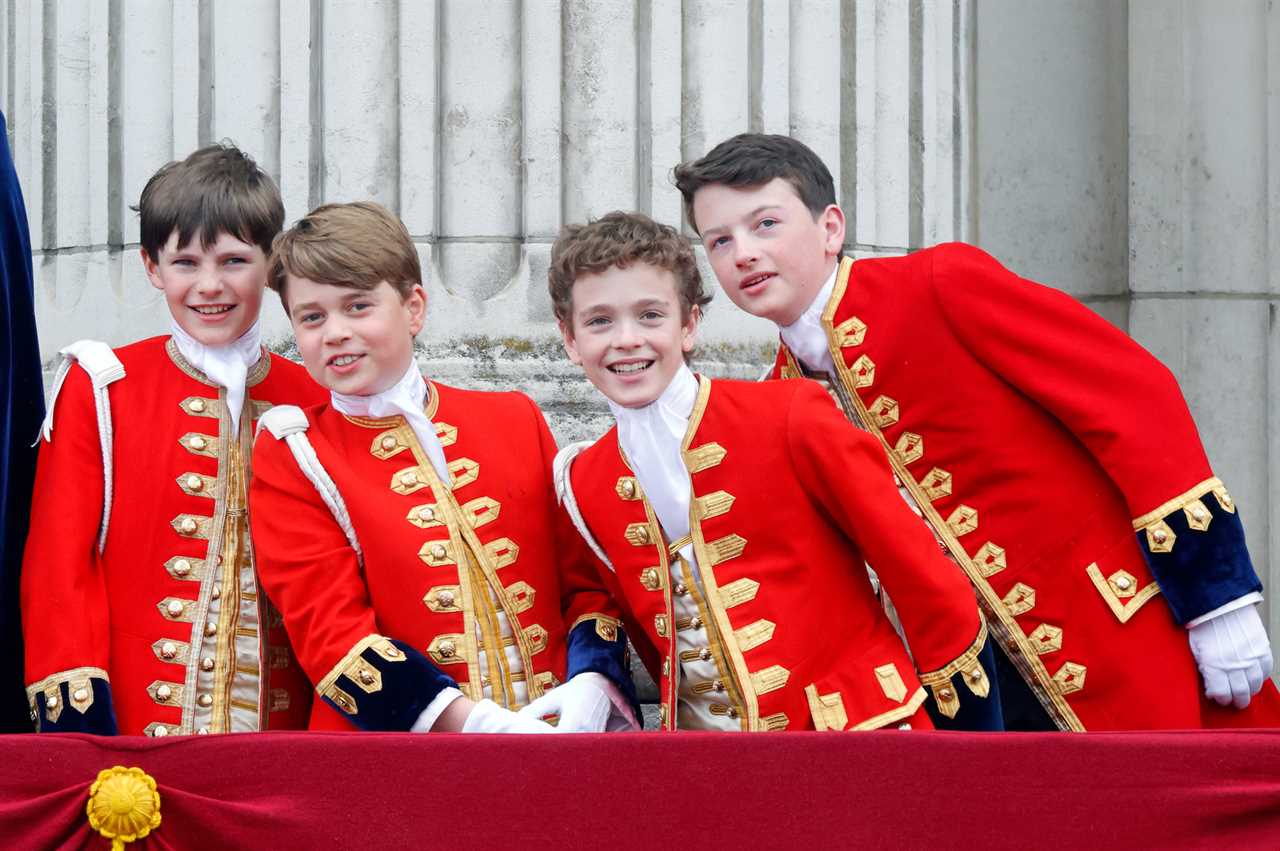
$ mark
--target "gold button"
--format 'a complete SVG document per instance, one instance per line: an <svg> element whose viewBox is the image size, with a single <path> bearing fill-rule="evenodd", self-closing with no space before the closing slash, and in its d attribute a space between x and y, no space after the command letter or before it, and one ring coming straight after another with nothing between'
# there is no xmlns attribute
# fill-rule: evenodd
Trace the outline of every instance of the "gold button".
<svg viewBox="0 0 1280 851"><path fill-rule="evenodd" d="M202 451L207 447L208 443L206 439L198 435L194 435L189 441L191 448L198 451Z"/></svg>
<svg viewBox="0 0 1280 851"><path fill-rule="evenodd" d="M454 593L447 591L443 591L438 594L437 599L440 606L445 608L452 607L455 601Z"/></svg>
<svg viewBox="0 0 1280 851"><path fill-rule="evenodd" d="M204 631L206 636L212 636L216 634L217 630L217 626L216 622L210 621L205 624Z"/></svg>
<svg viewBox="0 0 1280 851"><path fill-rule="evenodd" d="M1232 497L1228 494L1223 494L1222 501L1226 506L1230 507L1233 503Z"/></svg>
<svg viewBox="0 0 1280 851"><path fill-rule="evenodd" d="M438 647L439 654L444 658L452 658L456 652L455 644L451 641L447 640L441 642Z"/></svg>
<svg viewBox="0 0 1280 851"><path fill-rule="evenodd" d="M418 483L418 478L415 472L411 471L402 474L401 480L402 486L411 487Z"/></svg>
<svg viewBox="0 0 1280 851"><path fill-rule="evenodd" d="M83 702L88 699L89 693L85 688L77 688L72 695L73 702Z"/></svg>
<svg viewBox="0 0 1280 851"><path fill-rule="evenodd" d="M203 489L203 480L197 475L194 474L187 477L186 482L188 489L199 492Z"/></svg>
<svg viewBox="0 0 1280 851"><path fill-rule="evenodd" d="M220 553L216 558L216 564L220 567L223 563L223 557Z"/></svg>
<svg viewBox="0 0 1280 851"><path fill-rule="evenodd" d="M970 681L976 683L980 681L983 677L983 672L981 668L977 668L969 673L969 677Z"/></svg>
<svg viewBox="0 0 1280 851"><path fill-rule="evenodd" d="M704 661L709 661L712 657L712 653L709 649L704 647L699 652L699 658Z"/></svg>
<svg viewBox="0 0 1280 851"><path fill-rule="evenodd" d="M1205 511L1201 508L1195 508L1192 513L1194 519L1199 520L1203 520L1205 516Z"/></svg>
<svg viewBox="0 0 1280 851"><path fill-rule="evenodd" d="M177 645L172 642L164 642L160 650L162 658L171 659L177 656Z"/></svg>
<svg viewBox="0 0 1280 851"><path fill-rule="evenodd" d="M905 723L898 725L897 729L902 730L911 730L913 726L909 723Z"/></svg>
<svg viewBox="0 0 1280 851"><path fill-rule="evenodd" d="M401 655L400 651L395 646L388 646L383 652L386 658L392 659L397 658Z"/></svg>
<svg viewBox="0 0 1280 851"><path fill-rule="evenodd" d="M668 676L670 669L670 660L664 658L662 665L662 676Z"/></svg>
<svg viewBox="0 0 1280 851"><path fill-rule="evenodd" d="M167 685L159 685L156 690L156 699L160 701L168 701L172 695L172 689Z"/></svg>
<svg viewBox="0 0 1280 851"><path fill-rule="evenodd" d="M214 586L211 592L212 599L219 599L221 594L220 587Z"/></svg>
<svg viewBox="0 0 1280 851"><path fill-rule="evenodd" d="M206 409L206 404L204 400L199 398L195 398L190 401L189 406L189 411L196 413L203 413Z"/></svg>
<svg viewBox="0 0 1280 851"><path fill-rule="evenodd" d="M737 718L739 714L736 708L729 708L727 713L728 717L735 719Z"/></svg>
<svg viewBox="0 0 1280 851"><path fill-rule="evenodd" d="M683 596L687 594L688 590L687 586L683 583L677 583L673 590L679 596Z"/></svg>
<svg viewBox="0 0 1280 851"><path fill-rule="evenodd" d="M713 687L715 691L720 692L724 692L725 688L724 684L721 680L717 679L713 681Z"/></svg>
<svg viewBox="0 0 1280 851"><path fill-rule="evenodd" d="M432 557L438 560L443 559L446 555L446 548L441 544L432 545L431 552Z"/></svg>
<svg viewBox="0 0 1280 851"><path fill-rule="evenodd" d="M359 672L359 678L361 682L367 685L373 683L375 678L372 672L367 669L361 669Z"/></svg>
<svg viewBox="0 0 1280 851"><path fill-rule="evenodd" d="M419 511L418 515L421 520L428 522L434 521L435 517L435 513L433 507L429 506L425 506Z"/></svg>
<svg viewBox="0 0 1280 851"><path fill-rule="evenodd" d="M59 699L57 695L47 696L45 704L47 710L53 710L57 708L59 704Z"/></svg>
<svg viewBox="0 0 1280 851"><path fill-rule="evenodd" d="M954 692L949 688L943 688L938 691L938 698L945 701L951 700L954 696Z"/></svg>
<svg viewBox="0 0 1280 851"><path fill-rule="evenodd" d="M703 623L700 617L694 615L691 619L689 624L690 628L696 630L701 628Z"/></svg>
<svg viewBox="0 0 1280 851"><path fill-rule="evenodd" d="M181 602L176 600L172 600L166 605L166 610L169 616L175 618L181 615L183 611L183 606Z"/></svg>
<svg viewBox="0 0 1280 851"><path fill-rule="evenodd" d="M1159 529L1154 532L1153 536L1153 540L1157 543L1164 543L1167 539L1167 534L1163 529Z"/></svg>
<svg viewBox="0 0 1280 851"><path fill-rule="evenodd" d="M201 668L205 671L212 671L215 666L215 660L210 657L206 657L201 660Z"/></svg>
<svg viewBox="0 0 1280 851"><path fill-rule="evenodd" d="M381 446L384 451L389 451L394 450L397 446L397 441L395 437L391 436L382 437Z"/></svg>
<svg viewBox="0 0 1280 851"><path fill-rule="evenodd" d="M210 731L208 727L202 727L197 730L197 735L208 735Z"/></svg>
<svg viewBox="0 0 1280 851"><path fill-rule="evenodd" d="M1130 580L1126 577L1117 577L1115 581L1116 587L1121 590L1127 590L1130 588L1131 584Z"/></svg>
<svg viewBox="0 0 1280 851"><path fill-rule="evenodd" d="M198 525L194 519L188 517L182 520L180 526L181 531L185 534L193 534L198 530Z"/></svg>
<svg viewBox="0 0 1280 851"><path fill-rule="evenodd" d="M178 559L173 566L174 573L180 576L187 576L191 569L191 563L186 559Z"/></svg>
<svg viewBox="0 0 1280 851"><path fill-rule="evenodd" d="M623 482L622 489L623 494L628 498L634 497L635 491L635 483L629 479Z"/></svg>
<svg viewBox="0 0 1280 851"><path fill-rule="evenodd" d="M208 707L212 705L213 699L211 695L206 693L198 696L198 704L203 707Z"/></svg>
<svg viewBox="0 0 1280 851"><path fill-rule="evenodd" d="M153 737L164 737L168 735L169 731L167 727L163 726L159 726L154 729L153 734L152 732Z"/></svg>

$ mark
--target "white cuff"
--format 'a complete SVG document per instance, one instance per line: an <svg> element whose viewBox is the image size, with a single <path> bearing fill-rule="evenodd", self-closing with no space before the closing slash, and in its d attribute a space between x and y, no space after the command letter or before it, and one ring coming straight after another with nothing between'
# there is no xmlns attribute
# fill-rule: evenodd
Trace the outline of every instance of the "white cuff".
<svg viewBox="0 0 1280 851"><path fill-rule="evenodd" d="M1262 602L1263 598L1261 592L1252 592L1229 602L1186 623L1185 627L1189 629L1202 624L1220 615Z"/></svg>
<svg viewBox="0 0 1280 851"><path fill-rule="evenodd" d="M436 696L421 713L411 727L409 732L429 732L444 711L457 699L464 696L458 688L447 687Z"/></svg>

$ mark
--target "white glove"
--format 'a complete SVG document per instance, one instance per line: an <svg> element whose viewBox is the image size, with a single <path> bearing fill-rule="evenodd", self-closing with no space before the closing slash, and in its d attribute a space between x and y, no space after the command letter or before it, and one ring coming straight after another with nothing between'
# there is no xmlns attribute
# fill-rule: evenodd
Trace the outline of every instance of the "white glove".
<svg viewBox="0 0 1280 851"><path fill-rule="evenodd" d="M485 699L477 703L463 724L461 733L554 733L555 729L542 721L527 717L499 706L491 700Z"/></svg>
<svg viewBox="0 0 1280 851"><path fill-rule="evenodd" d="M520 710L520 715L538 719L558 713L559 719L556 729L560 732L583 732L596 733L610 731L640 729L624 697L609 679L598 673L587 672L576 675L562 685L553 689Z"/></svg>
<svg viewBox="0 0 1280 851"><path fill-rule="evenodd" d="M1258 692L1273 670L1273 657L1264 626L1254 606L1248 605L1216 616L1188 629L1190 646L1204 681L1206 697L1224 706L1233 703L1238 710L1247 707L1252 696Z"/></svg>

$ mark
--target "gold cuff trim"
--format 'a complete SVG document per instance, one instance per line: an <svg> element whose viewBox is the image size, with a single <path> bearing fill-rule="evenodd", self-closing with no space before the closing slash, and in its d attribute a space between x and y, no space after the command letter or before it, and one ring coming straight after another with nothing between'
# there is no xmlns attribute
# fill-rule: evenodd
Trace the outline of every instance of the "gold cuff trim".
<svg viewBox="0 0 1280 851"><path fill-rule="evenodd" d="M804 690L816 730L820 731L835 730L843 730L847 725L848 721L841 694L837 692L819 696L815 684L809 684Z"/></svg>
<svg viewBox="0 0 1280 851"><path fill-rule="evenodd" d="M602 639L606 641L616 641L621 623L619 619L600 613L587 613L577 618L569 628L566 634L571 633L579 625L589 620L595 620L595 632Z"/></svg>
<svg viewBox="0 0 1280 851"><path fill-rule="evenodd" d="M933 671L920 673L918 678L921 684L934 690L936 695L937 689L950 684L953 675L962 674L966 685L972 693L980 697L987 697L990 685L985 671L979 661L979 654L989 638L986 620L982 618L977 636L968 648L954 660L942 668Z"/></svg>
<svg viewBox="0 0 1280 851"><path fill-rule="evenodd" d="M1114 572L1110 577L1104 578L1101 571L1096 563L1091 563L1086 569L1087 574L1113 614L1121 624L1126 623L1139 609L1160 592L1159 586L1154 580L1138 591L1136 578L1124 570ZM1121 599L1129 599L1127 605Z"/></svg>
<svg viewBox="0 0 1280 851"><path fill-rule="evenodd" d="M349 698L341 689L335 686L338 677L348 674L349 667L354 671L358 663L364 664L361 654L367 649L372 649L384 660L393 662L404 661L404 654L387 638L378 634L370 634L356 642L337 664L335 664L316 686L316 692L341 704L333 694L339 692ZM354 702L352 700L350 712L354 715Z"/></svg>
<svg viewBox="0 0 1280 851"><path fill-rule="evenodd" d="M912 716L917 712L926 699L926 692L924 688L919 688L903 706L864 720L854 725L850 730L857 731L876 729Z"/></svg>
<svg viewBox="0 0 1280 851"><path fill-rule="evenodd" d="M1187 507L1209 493L1215 493L1225 511L1234 512L1234 504L1226 493L1225 487L1219 478L1214 477L1201 482L1185 492L1165 502L1155 509L1133 520L1133 530L1139 531L1177 511ZM1222 496L1226 496L1226 501L1223 505Z"/></svg>

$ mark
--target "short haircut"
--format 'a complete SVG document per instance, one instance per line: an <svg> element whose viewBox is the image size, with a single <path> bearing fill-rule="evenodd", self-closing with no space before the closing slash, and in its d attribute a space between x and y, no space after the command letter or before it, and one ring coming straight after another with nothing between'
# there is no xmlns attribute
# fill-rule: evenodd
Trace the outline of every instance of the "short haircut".
<svg viewBox="0 0 1280 851"><path fill-rule="evenodd" d="M399 218L376 202L322 204L276 238L268 264L268 286L278 292L287 309L287 276L307 279L317 283L371 291L384 280L397 291L402 300L408 298L414 287L422 282L421 266L417 251L407 230Z"/></svg>
<svg viewBox="0 0 1280 851"><path fill-rule="evenodd" d="M615 266L625 268L634 263L644 263L672 273L676 279L676 289L681 305L682 318L687 320L694 306L700 309L710 302L711 296L705 291L695 257L687 239L670 226L661 224L640 213L615 211L587 224L566 226L553 246L548 274L550 295L555 316L571 331L572 293L575 280L581 275L601 273Z"/></svg>
<svg viewBox="0 0 1280 851"><path fill-rule="evenodd" d="M223 142L198 149L183 160L167 163L149 179L134 210L140 214L140 245L154 263L159 261L159 253L176 229L179 246L186 246L197 236L207 250L224 231L246 243L258 245L265 254L270 252L272 241L284 225L284 207L276 184L250 157L232 144Z"/></svg>
<svg viewBox="0 0 1280 851"><path fill-rule="evenodd" d="M815 219L829 206L837 203L832 176L826 165L808 146L788 136L750 133L744 133L732 137L718 144L703 157L680 164L674 168L675 182L683 197L688 223L698 232L693 210L693 199L698 190L709 185L736 187L759 186L779 177L789 182Z"/></svg>

